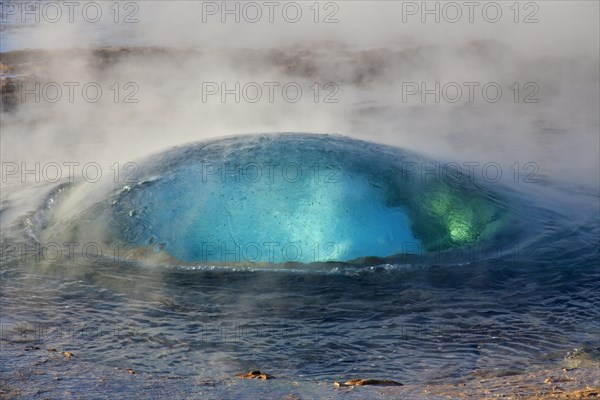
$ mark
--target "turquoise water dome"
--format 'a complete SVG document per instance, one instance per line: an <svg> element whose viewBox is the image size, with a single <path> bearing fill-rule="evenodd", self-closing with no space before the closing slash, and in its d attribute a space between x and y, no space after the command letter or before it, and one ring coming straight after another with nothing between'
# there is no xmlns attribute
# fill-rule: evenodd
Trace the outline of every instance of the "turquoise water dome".
<svg viewBox="0 0 600 400"><path fill-rule="evenodd" d="M432 176L430 161L400 149L337 136L298 134L280 134L226 138L176 148L142 162L135 180L113 194L108 217L110 227L118 239L138 247L138 254L163 254L172 262L221 264L350 261L367 257L385 258L400 254L413 254L465 245L489 236L502 225L508 211L498 196L473 184L459 172Z"/></svg>

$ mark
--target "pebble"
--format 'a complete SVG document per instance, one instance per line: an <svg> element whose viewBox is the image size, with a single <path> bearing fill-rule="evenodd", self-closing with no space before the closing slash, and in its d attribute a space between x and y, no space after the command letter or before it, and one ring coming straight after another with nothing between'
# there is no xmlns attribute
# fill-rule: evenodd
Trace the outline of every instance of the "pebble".
<svg viewBox="0 0 600 400"><path fill-rule="evenodd" d="M339 388L340 387L367 386L367 385L386 386L404 386L402 383L391 380L381 379L376 379L368 378L366 379L355 379L349 380L344 383L338 382L334 382L334 386Z"/></svg>
<svg viewBox="0 0 600 400"><path fill-rule="evenodd" d="M262 379L260 380L274 379L275 377L271 375L265 373L261 373L261 371L257 370L253 370L246 374L239 374L235 376L239 378L250 379Z"/></svg>

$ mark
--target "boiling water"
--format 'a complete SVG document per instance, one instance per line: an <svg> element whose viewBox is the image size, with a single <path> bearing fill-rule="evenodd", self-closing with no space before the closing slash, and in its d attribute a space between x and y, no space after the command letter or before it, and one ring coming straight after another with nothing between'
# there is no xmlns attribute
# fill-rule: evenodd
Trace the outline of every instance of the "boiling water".
<svg viewBox="0 0 600 400"><path fill-rule="evenodd" d="M139 171L127 182L90 185L83 182L12 188L2 206L3 225L2 318L5 339L14 339L23 332L47 346L73 350L83 362L179 377L165 386L169 393L201 393L200 397L255 396L263 390L230 379L234 374L257 368L285 379L267 389L284 395L296 384L319 397L330 394L330 381L354 376L396 379L405 383L452 382L474 373L496 374L517 373L559 363L575 348L596 349L598 337L598 195L580 188L549 182L529 184L516 191L501 183L474 182L454 172L424 181L410 166L431 162L428 158L395 148L333 136L288 134L221 139L177 148L139 162ZM278 180L274 168L272 176L240 175L250 162L314 167L304 178ZM256 259L256 248L278 240L278 251L290 242L302 249L320 249L320 257L312 261L315 252L272 252L272 260ZM313 175L315 160L324 170L320 180ZM223 382L215 387L197 383L206 381ZM87 386L73 381L73 390Z"/></svg>

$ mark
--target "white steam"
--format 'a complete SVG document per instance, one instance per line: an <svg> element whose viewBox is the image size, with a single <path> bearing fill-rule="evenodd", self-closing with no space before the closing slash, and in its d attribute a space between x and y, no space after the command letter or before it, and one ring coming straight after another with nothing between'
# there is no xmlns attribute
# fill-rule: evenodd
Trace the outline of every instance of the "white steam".
<svg viewBox="0 0 600 400"><path fill-rule="evenodd" d="M224 135L283 131L337 133L412 149L455 161L499 162L506 173L514 163L536 162L541 174L591 185L598 185L599 112L599 65L598 2L520 2L518 16L509 3L501 2L502 18L496 23L487 22L482 13L485 1L474 9L473 22L469 22L468 8L461 6L462 18L454 23L444 20L456 16L448 7L437 24L430 14L422 24L421 13L411 14L422 2L318 2L318 24L313 2L297 2L303 13L299 23L287 22L281 13L286 3L275 6L272 24L263 2L256 2L264 15L255 24L246 20L256 15L248 8L237 24L231 14L221 23L222 2L150 1L121 3L118 16L102 1L103 18L95 24L82 19L81 8L75 9L73 23L65 15L58 23L20 23L20 14L12 15L2 33L3 51L14 48L47 50L42 61L35 51L24 65L42 85L51 81L62 87L62 97L53 104L43 98L38 104L29 97L12 112L2 111L2 162L96 162L108 166L129 161L178 144ZM414 84L432 87L454 82L463 89L462 99L454 103L442 98L438 104L430 94L423 103L419 94L407 96L406 89ZM258 84L263 96L255 103L228 94L222 103L219 94L206 96L207 88L235 87L236 82L250 89L245 94L252 97ZM494 104L482 97L482 88L488 82L501 86L502 99ZM85 101L81 88L91 82L102 88L102 99L95 103ZM302 98L295 104L285 99L281 88L290 82L302 88ZM465 82L477 82L474 101L469 103ZM117 46L152 47L146 51L118 52ZM76 83L73 102L68 101L67 81ZM95 54L95 48L113 46L111 56ZM269 85L275 85L273 103L268 100ZM525 97L533 92L537 103L524 103ZM429 2L430 7L444 8L446 3ZM538 23L524 23L525 18L538 19ZM327 16L338 23L322 23ZM338 103L324 103L326 95ZM320 93L315 102L315 81ZM124 23L125 17L139 22Z"/></svg>

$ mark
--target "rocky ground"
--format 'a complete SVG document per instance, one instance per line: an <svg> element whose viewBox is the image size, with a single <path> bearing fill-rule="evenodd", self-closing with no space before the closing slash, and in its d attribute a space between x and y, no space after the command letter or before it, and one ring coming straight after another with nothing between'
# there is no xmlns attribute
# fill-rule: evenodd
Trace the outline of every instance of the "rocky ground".
<svg viewBox="0 0 600 400"><path fill-rule="evenodd" d="M270 393L268 385L287 395L268 398L311 399L327 394L331 398L359 398L363 395L370 397L396 399L503 399L528 400L555 399L559 400L584 399L600 399L600 362L585 357L575 363L576 367L566 369L564 365L523 374L489 377L472 375L465 377L456 383L422 384L400 383L402 377L395 377L394 386L389 380L365 379L354 377L339 377L339 381L348 381L341 385L335 381L327 382L316 382L296 381L294 377L278 376L277 372L266 367L263 372L253 371L247 374L243 371L237 376L208 379L198 379L173 375L167 373L157 374L134 370L125 365L121 367L110 367L97 363L86 361L86 356L75 349L46 348L43 343L38 343L28 340L8 340L1 338L0 343L0 399L57 399L112 398L116 392L125 398L168 398L173 399L206 398L219 392L220 386L233 396L255 389L262 393ZM369 381L364 385L346 383L355 381Z"/></svg>
<svg viewBox="0 0 600 400"><path fill-rule="evenodd" d="M501 55L513 54L518 59L512 50L498 42L477 40L446 51L434 46L418 46L395 49L381 48L362 50L355 50L332 44L308 47L292 47L280 49L187 49L152 47L128 47L114 46L89 49L44 50L38 49L17 50L0 53L0 74L2 102L6 107L13 107L17 102L17 83L38 82L57 78L48 75L48 71L61 72L67 66L83 67L102 75L102 71L107 71L123 62L134 61L132 65L169 71L174 71L186 64L194 66L193 73L198 76L221 65L251 74L267 71L270 77L285 77L291 79L303 79L313 82L334 82L341 87L386 90L405 80L415 80L414 71L419 71L419 79L439 80L445 70L428 60L439 60L441 52L451 54L450 59L462 63L475 64L487 71L496 71ZM539 58L515 62L510 71L511 80L532 78L522 71L536 71L537 82L549 95L557 90L556 76L565 76L571 78L594 76L596 64L592 63L573 64L571 60L552 59L554 75L544 75L549 59Z"/></svg>

